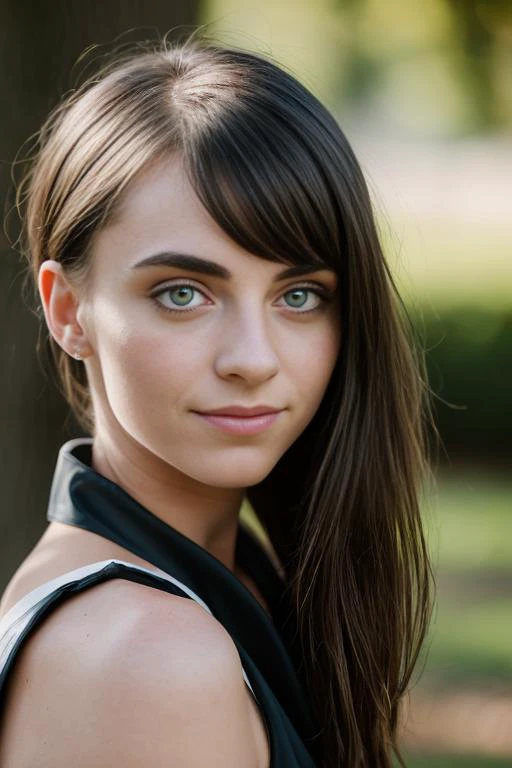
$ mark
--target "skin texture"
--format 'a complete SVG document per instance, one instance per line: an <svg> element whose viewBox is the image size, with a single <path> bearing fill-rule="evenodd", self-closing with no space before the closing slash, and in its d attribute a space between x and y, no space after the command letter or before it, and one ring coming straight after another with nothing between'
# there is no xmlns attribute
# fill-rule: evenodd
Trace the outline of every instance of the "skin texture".
<svg viewBox="0 0 512 768"><path fill-rule="evenodd" d="M4 768L91 768L133 767L190 768L208 765L214 768L268 768L270 757L264 722L243 680L237 649L222 625L192 601L118 579L92 587L57 607L27 641L10 676L4 716L0 726L0 765Z"/></svg>
<svg viewBox="0 0 512 768"><path fill-rule="evenodd" d="M304 278L276 279L286 266L253 256L230 240L204 209L184 174L179 155L146 170L130 187L112 224L97 233L93 242L91 270L83 287L72 285L57 262L47 260L41 267L39 284L48 326L58 343L70 353L81 349L90 384L97 424L92 459L97 470L120 485L151 511L211 552L232 570L238 513L245 488L262 480L312 419L323 397L339 351L340 341L336 274L329 270L316 271ZM239 436L223 433L193 412L234 405L254 406L263 404L284 409L272 426L259 434ZM177 251L213 261L232 272L230 281L166 266L136 267L137 262L164 251ZM180 285L189 285L187 306L176 304L176 293L162 291ZM313 292L316 288L335 294L330 301L324 301ZM291 300L290 291L309 287L309 291Z"/></svg>

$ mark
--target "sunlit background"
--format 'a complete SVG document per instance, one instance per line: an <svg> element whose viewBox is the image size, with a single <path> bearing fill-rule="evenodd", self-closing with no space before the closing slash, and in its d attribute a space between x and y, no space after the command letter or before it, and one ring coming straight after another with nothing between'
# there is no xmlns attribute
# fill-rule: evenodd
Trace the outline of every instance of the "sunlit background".
<svg viewBox="0 0 512 768"><path fill-rule="evenodd" d="M145 27L141 37L181 25L203 23L222 40L272 55L301 79L334 112L363 165L372 193L389 262L427 353L430 380L442 442L435 493L425 500L424 511L437 572L438 601L426 651L417 673L402 731L402 742L410 767L475 766L512 766L512 183L512 2L505 0L229 0L194 2L55 2L50 9L29 1L21 7L10 0L3 4L0 94L5 123L2 127L0 164L2 193L9 206L9 165L21 143L34 130L59 93L70 86L69 65L88 44L108 42L130 27ZM61 400L42 376L34 354L36 324L20 300L20 264L3 241L0 277L3 298L2 357L10 373L2 383L3 433L0 478L6 496L0 515L3 583L45 528L44 509L58 445L70 434L78 434L71 420L63 427L66 412Z"/></svg>

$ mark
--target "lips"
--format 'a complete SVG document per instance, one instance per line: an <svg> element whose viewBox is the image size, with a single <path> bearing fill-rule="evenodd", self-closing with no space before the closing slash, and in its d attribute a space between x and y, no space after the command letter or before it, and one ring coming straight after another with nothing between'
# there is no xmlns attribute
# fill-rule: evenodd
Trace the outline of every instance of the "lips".
<svg viewBox="0 0 512 768"><path fill-rule="evenodd" d="M280 416L284 409L277 409L271 406L263 405L249 408L240 406L230 406L206 412L194 412L212 426L228 434L239 436L248 436L255 435L268 429Z"/></svg>
<svg viewBox="0 0 512 768"><path fill-rule="evenodd" d="M207 410L209 411L196 411L202 415L223 416L227 416L243 418L247 418L264 415L266 414L277 413L282 410L282 409L267 405L261 405L250 407L238 406L235 405L222 408Z"/></svg>

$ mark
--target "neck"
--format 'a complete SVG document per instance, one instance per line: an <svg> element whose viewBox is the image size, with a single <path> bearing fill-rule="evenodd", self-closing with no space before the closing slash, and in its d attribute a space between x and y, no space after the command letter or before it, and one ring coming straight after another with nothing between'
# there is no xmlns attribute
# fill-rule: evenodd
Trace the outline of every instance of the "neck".
<svg viewBox="0 0 512 768"><path fill-rule="evenodd" d="M244 496L244 488L219 488L204 485L177 470L128 436L118 437L114 440L107 435L99 433L95 435L92 450L92 465L97 472L114 482L149 511L206 550L231 570L235 571L235 549L240 507Z"/></svg>

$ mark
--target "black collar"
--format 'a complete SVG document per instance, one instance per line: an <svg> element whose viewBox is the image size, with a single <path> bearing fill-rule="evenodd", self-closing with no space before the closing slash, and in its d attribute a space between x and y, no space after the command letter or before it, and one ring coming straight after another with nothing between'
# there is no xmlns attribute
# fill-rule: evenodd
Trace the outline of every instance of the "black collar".
<svg viewBox="0 0 512 768"><path fill-rule="evenodd" d="M214 615L247 652L267 681L298 731L303 734L312 733L313 726L303 682L297 671L299 655L285 586L270 559L255 537L241 523L238 530L235 556L236 562L254 581L269 606L272 620L249 590L224 564L199 545L163 521L141 505L119 486L94 470L91 465L92 438L81 438L65 443L60 450L51 491L47 519L89 530L111 540L183 582L204 600Z"/></svg>

